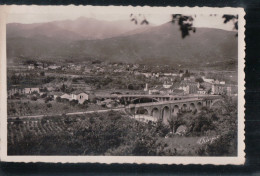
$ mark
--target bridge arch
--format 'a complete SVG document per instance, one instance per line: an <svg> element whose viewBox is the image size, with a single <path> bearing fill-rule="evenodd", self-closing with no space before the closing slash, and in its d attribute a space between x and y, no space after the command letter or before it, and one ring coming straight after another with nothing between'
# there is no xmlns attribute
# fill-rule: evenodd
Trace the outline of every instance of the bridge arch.
<svg viewBox="0 0 260 176"><path fill-rule="evenodd" d="M182 111L185 112L189 109L188 108L187 104L183 104L181 108Z"/></svg>
<svg viewBox="0 0 260 176"><path fill-rule="evenodd" d="M217 99L212 101L211 102L210 108L211 107L216 108L217 107L221 107L219 106L223 105L224 101L221 99Z"/></svg>
<svg viewBox="0 0 260 176"><path fill-rule="evenodd" d="M131 114L135 114L135 107L131 107L130 110L130 112Z"/></svg>
<svg viewBox="0 0 260 176"><path fill-rule="evenodd" d="M190 103L190 109L193 113L196 109L196 107L194 103Z"/></svg>
<svg viewBox="0 0 260 176"><path fill-rule="evenodd" d="M156 102L160 102L155 98L145 97L141 97L139 98L135 98L131 100L132 105L133 104L143 103Z"/></svg>
<svg viewBox="0 0 260 176"><path fill-rule="evenodd" d="M140 114L147 115L149 114L148 110L144 108L138 108L136 112L136 114Z"/></svg>
<svg viewBox="0 0 260 176"><path fill-rule="evenodd" d="M172 111L174 116L178 116L177 115L179 112L179 106L178 105L174 105Z"/></svg>
<svg viewBox="0 0 260 176"><path fill-rule="evenodd" d="M158 119L160 118L160 112L158 108L156 107L154 108L153 108L151 112L151 116L152 116Z"/></svg>
<svg viewBox="0 0 260 176"><path fill-rule="evenodd" d="M168 118L169 119L171 114L170 109L168 106L164 106L162 110L162 119L165 124L169 123L168 122Z"/></svg>
<svg viewBox="0 0 260 176"><path fill-rule="evenodd" d="M197 110L201 110L201 109L203 105L202 106L202 102L197 102Z"/></svg>

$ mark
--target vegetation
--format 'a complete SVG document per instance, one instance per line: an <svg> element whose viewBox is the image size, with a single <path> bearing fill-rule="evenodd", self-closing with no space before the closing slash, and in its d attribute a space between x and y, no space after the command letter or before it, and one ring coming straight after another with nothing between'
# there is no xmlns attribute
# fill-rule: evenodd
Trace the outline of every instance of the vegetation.
<svg viewBox="0 0 260 176"><path fill-rule="evenodd" d="M13 155L136 155L141 156L170 155L191 155L214 156L235 156L237 153L237 119L236 104L230 98L224 97L225 99L220 108L212 109L204 108L199 112L180 113L176 119L169 120L169 125L165 125L159 120L156 124L140 122L128 117L123 113L111 111L106 113L98 113L69 116L47 116L40 119L30 119L20 120L19 118L14 120L9 120L8 127L8 154ZM180 126L187 126L184 135L178 135L177 131Z"/></svg>

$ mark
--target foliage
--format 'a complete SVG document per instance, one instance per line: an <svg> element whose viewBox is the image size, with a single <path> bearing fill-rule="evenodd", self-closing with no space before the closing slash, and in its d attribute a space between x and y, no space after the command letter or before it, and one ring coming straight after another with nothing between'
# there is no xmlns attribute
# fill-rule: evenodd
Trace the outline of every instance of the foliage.
<svg viewBox="0 0 260 176"><path fill-rule="evenodd" d="M55 116L45 117L41 119L37 119L37 123L31 121L17 120L13 120L13 124L8 123L8 136L13 136L8 138L8 154L13 155L21 154L22 155L122 155L120 156L129 155L147 156L164 155L190 155L213 156L233 156L237 154L237 112L235 101L227 97L224 97L224 102L220 108L216 109L203 108L196 113L190 112L180 112L178 116L168 120L169 125L164 125L160 119L157 124L139 122L126 116L120 112L111 111L104 113L95 113L89 114L68 116L64 114L63 116ZM169 143L174 142L178 137L175 133L177 128L182 125L187 126L187 132L185 137L181 136L179 138L192 138L197 140L201 137L217 137L213 141L201 144L196 144L197 148L187 146L184 150Z"/></svg>
<svg viewBox="0 0 260 176"><path fill-rule="evenodd" d="M178 24L180 28L180 30L182 34L182 38L184 38L190 34L190 31L196 32L196 28L194 27L193 26L193 20L194 20L192 16L187 16L179 14L173 14L172 17L172 23L178 22Z"/></svg>
<svg viewBox="0 0 260 176"><path fill-rule="evenodd" d="M51 108L52 106L51 102L50 104L49 102L47 105L48 108Z"/></svg>
<svg viewBox="0 0 260 176"><path fill-rule="evenodd" d="M31 100L36 101L37 101L38 98L35 96L31 96Z"/></svg>

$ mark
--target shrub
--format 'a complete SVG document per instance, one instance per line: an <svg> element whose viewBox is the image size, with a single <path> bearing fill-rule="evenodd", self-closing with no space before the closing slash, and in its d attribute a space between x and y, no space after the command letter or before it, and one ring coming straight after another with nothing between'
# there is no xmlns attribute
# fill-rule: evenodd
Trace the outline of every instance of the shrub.
<svg viewBox="0 0 260 176"><path fill-rule="evenodd" d="M71 106L74 106L78 104L78 100L71 100L70 103Z"/></svg>
<svg viewBox="0 0 260 176"><path fill-rule="evenodd" d="M48 102L53 100L53 97L49 96L48 95L45 99L45 103L49 103Z"/></svg>
<svg viewBox="0 0 260 176"><path fill-rule="evenodd" d="M51 102L50 104L49 102L47 105L48 108L51 108L52 106Z"/></svg>
<svg viewBox="0 0 260 176"><path fill-rule="evenodd" d="M41 98L43 98L47 97L47 94L45 93L44 92L41 96Z"/></svg>
<svg viewBox="0 0 260 176"><path fill-rule="evenodd" d="M31 99L31 100L36 101L37 101L38 98L36 96L32 96Z"/></svg>
<svg viewBox="0 0 260 176"><path fill-rule="evenodd" d="M58 102L62 102L62 101L61 97L57 97L56 100Z"/></svg>

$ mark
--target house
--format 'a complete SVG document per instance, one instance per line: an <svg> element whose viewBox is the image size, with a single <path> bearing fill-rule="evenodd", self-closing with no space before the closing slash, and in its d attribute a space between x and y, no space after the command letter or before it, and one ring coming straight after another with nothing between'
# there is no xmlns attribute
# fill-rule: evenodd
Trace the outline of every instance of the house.
<svg viewBox="0 0 260 176"><path fill-rule="evenodd" d="M140 73L143 75L147 78L151 77L152 75L152 73Z"/></svg>
<svg viewBox="0 0 260 176"><path fill-rule="evenodd" d="M223 84L224 86L225 82L226 81L220 81L219 84Z"/></svg>
<svg viewBox="0 0 260 176"><path fill-rule="evenodd" d="M35 69L35 66L33 64L29 64L31 65L28 65L28 69L31 70Z"/></svg>
<svg viewBox="0 0 260 176"><path fill-rule="evenodd" d="M204 89L199 88L197 92L199 94L206 94L206 90Z"/></svg>
<svg viewBox="0 0 260 176"><path fill-rule="evenodd" d="M85 91L75 90L77 91L73 91L71 94L71 95L72 100L78 100L79 104L83 104L85 102L83 101L89 100L89 93L83 92Z"/></svg>
<svg viewBox="0 0 260 176"><path fill-rule="evenodd" d="M160 94L159 90L155 89L150 89L148 92L148 94L151 94L149 95L154 94Z"/></svg>
<svg viewBox="0 0 260 176"><path fill-rule="evenodd" d="M182 81L180 85L179 89L184 91L184 94L197 94L197 91L199 87L199 83L187 81Z"/></svg>
<svg viewBox="0 0 260 176"><path fill-rule="evenodd" d="M144 90L144 91L148 91L148 84L146 83Z"/></svg>
<svg viewBox="0 0 260 176"><path fill-rule="evenodd" d="M215 80L213 79L208 79L204 77L206 76L202 76L203 81L209 83L214 84Z"/></svg>
<svg viewBox="0 0 260 176"><path fill-rule="evenodd" d="M231 85L219 84L213 84L212 87L212 94L217 95L224 95L222 94L231 95L232 93L232 87Z"/></svg>
<svg viewBox="0 0 260 176"><path fill-rule="evenodd" d="M50 92L49 95L53 97L53 98L55 101L57 97L60 97L65 94L61 92Z"/></svg>
<svg viewBox="0 0 260 176"><path fill-rule="evenodd" d="M56 69L60 68L60 66L54 65L50 65L48 68L52 70L56 70Z"/></svg>
<svg viewBox="0 0 260 176"><path fill-rule="evenodd" d="M15 94L17 93L18 94L25 94L25 90L21 88L12 88L8 90L7 93L7 94L9 98Z"/></svg>
<svg viewBox="0 0 260 176"><path fill-rule="evenodd" d="M171 94L176 95L184 95L184 90L176 89L174 89Z"/></svg>
<svg viewBox="0 0 260 176"><path fill-rule="evenodd" d="M39 93L40 91L40 89L38 88L24 88L24 93L26 94Z"/></svg>
<svg viewBox="0 0 260 176"><path fill-rule="evenodd" d="M172 87L172 83L165 81L163 85L163 87L167 89Z"/></svg>
<svg viewBox="0 0 260 176"><path fill-rule="evenodd" d="M70 95L66 93L60 96L62 99L66 99L70 101L71 99L72 101L72 99L71 95Z"/></svg>

